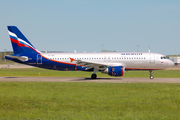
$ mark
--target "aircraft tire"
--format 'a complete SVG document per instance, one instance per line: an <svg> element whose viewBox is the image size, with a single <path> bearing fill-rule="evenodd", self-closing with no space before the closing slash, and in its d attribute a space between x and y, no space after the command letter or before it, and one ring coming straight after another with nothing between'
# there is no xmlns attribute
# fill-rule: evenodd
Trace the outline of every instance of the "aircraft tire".
<svg viewBox="0 0 180 120"><path fill-rule="evenodd" d="M150 76L150 79L154 79L154 76Z"/></svg>
<svg viewBox="0 0 180 120"><path fill-rule="evenodd" d="M91 77L91 79L96 79L97 77L97 75L96 74L92 74Z"/></svg>

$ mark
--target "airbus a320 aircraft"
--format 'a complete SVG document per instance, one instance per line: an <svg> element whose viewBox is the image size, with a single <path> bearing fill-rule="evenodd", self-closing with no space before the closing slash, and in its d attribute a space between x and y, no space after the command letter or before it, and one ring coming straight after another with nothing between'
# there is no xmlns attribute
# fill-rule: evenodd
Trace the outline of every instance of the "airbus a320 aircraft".
<svg viewBox="0 0 180 120"><path fill-rule="evenodd" d="M101 53L43 53L37 50L20 31L16 26L8 26L8 30L14 53L15 54L7 55L6 54L5 58L19 63L38 67L43 68L54 70L67 71L67 70L72 71L78 70L83 71L93 71L93 74L91 76L92 79L96 79L97 77L96 73L99 72L105 73L111 76L123 76L125 72L125 70L148 70L150 73L150 79L151 79L155 78L152 76L152 70L160 70L168 68L173 66L174 64L175 63L168 59L163 55L158 53L144 52L127 52Z"/></svg>

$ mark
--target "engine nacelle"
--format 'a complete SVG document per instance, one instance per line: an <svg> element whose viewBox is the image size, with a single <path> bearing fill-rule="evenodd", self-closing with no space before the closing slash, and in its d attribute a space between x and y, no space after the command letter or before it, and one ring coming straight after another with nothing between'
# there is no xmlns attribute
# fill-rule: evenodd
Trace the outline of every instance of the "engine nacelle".
<svg viewBox="0 0 180 120"><path fill-rule="evenodd" d="M103 71L102 72L102 73L106 73L111 76L123 76L125 71L125 67L123 66L111 66L107 68Z"/></svg>

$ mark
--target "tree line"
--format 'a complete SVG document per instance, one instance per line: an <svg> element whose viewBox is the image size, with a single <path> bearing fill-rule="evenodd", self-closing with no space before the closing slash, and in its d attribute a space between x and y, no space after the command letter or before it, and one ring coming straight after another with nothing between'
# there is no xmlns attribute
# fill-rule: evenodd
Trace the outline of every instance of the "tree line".
<svg viewBox="0 0 180 120"><path fill-rule="evenodd" d="M4 60L5 59L5 55L13 54L13 52L11 51L7 51L5 52L0 52L0 61Z"/></svg>

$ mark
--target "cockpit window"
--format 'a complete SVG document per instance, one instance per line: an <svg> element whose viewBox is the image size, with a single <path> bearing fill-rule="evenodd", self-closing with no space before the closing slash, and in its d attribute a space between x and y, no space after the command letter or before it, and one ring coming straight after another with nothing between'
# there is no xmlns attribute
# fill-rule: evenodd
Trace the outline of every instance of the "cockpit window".
<svg viewBox="0 0 180 120"><path fill-rule="evenodd" d="M169 59L166 57L162 56L161 59Z"/></svg>

